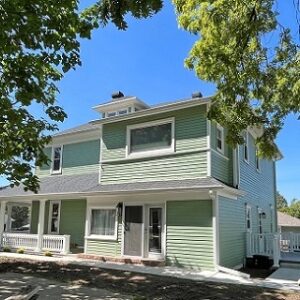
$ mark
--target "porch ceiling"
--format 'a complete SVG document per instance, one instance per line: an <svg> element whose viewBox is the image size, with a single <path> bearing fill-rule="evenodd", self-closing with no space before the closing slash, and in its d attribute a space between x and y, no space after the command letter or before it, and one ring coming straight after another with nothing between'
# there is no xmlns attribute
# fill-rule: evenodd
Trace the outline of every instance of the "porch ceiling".
<svg viewBox="0 0 300 300"><path fill-rule="evenodd" d="M0 189L0 198L22 197L35 196L40 198L41 195L74 194L85 196L93 194L101 194L126 193L142 191L151 191L196 190L200 189L207 190L211 189L216 190L229 189L238 194L238 190L231 188L214 178L209 177L205 178L192 179L145 182L137 182L117 184L99 184L98 173L93 174L71 175L67 176L61 175L55 175L41 178L40 183L40 190L37 195L29 191L25 192L22 186L12 188L8 187Z"/></svg>

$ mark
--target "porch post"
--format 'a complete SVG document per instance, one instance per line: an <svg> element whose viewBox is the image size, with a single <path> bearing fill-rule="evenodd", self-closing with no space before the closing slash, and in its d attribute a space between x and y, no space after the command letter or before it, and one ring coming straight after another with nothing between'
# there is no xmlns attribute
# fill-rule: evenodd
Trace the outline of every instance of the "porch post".
<svg viewBox="0 0 300 300"><path fill-rule="evenodd" d="M273 263L274 267L278 267L281 265L279 264L280 258L280 241L279 236L278 234L274 234L273 243Z"/></svg>
<svg viewBox="0 0 300 300"><path fill-rule="evenodd" d="M6 205L6 201L1 201L0 208L0 247L2 247L3 240L3 236L5 221L5 213Z"/></svg>
<svg viewBox="0 0 300 300"><path fill-rule="evenodd" d="M39 217L38 221L37 238L37 243L36 252L40 252L42 251L43 241L44 228L45 210L45 204L47 200L45 199L43 199L39 201Z"/></svg>

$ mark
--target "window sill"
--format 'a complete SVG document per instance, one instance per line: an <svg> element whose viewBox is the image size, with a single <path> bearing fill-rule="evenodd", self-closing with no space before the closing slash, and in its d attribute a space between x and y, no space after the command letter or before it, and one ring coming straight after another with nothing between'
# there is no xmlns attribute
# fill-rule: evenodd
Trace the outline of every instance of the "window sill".
<svg viewBox="0 0 300 300"><path fill-rule="evenodd" d="M126 158L129 159L134 159L152 157L156 157L161 156L174 154L175 152L175 150L171 149L168 149L164 150L156 150L140 152L127 154Z"/></svg>
<svg viewBox="0 0 300 300"><path fill-rule="evenodd" d="M245 163L247 163L249 166L250 164L249 160L243 159Z"/></svg>
<svg viewBox="0 0 300 300"><path fill-rule="evenodd" d="M87 240L100 240L98 241L102 240L117 241L117 236L113 235L115 236L108 236L94 235L91 235L83 237Z"/></svg>
<svg viewBox="0 0 300 300"><path fill-rule="evenodd" d="M58 171L52 171L51 170L50 175L62 175L62 170Z"/></svg>

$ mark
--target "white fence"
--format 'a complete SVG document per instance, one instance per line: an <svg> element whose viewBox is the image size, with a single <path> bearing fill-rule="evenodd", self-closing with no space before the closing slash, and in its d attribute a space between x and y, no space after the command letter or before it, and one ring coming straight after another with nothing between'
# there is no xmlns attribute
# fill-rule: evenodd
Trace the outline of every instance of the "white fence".
<svg viewBox="0 0 300 300"><path fill-rule="evenodd" d="M36 250L38 247L38 234L10 233L3 233L2 240L2 247L6 246L14 249L19 248L23 248L29 250ZM58 253L66 254L70 252L70 235L43 235L42 250L47 251L60 252Z"/></svg>
<svg viewBox="0 0 300 300"><path fill-rule="evenodd" d="M280 245L279 238L280 238L278 234L265 233L263 234L252 233L248 232L247 235L247 257L251 257L254 255L264 255L269 257L273 259L274 261L274 266L279 266L280 252Z"/></svg>
<svg viewBox="0 0 300 300"><path fill-rule="evenodd" d="M300 233L289 232L285 232L280 234L280 247L281 251L285 252L289 252L300 251Z"/></svg>

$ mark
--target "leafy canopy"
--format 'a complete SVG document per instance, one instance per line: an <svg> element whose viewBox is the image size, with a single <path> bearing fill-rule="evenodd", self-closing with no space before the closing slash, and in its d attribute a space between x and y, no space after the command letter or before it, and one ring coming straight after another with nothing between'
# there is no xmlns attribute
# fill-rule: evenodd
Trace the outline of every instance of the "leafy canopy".
<svg viewBox="0 0 300 300"><path fill-rule="evenodd" d="M18 185L22 182L26 189L30 189L36 192L38 188L38 179L33 172L34 166L40 166L48 162L47 157L43 152L43 148L50 140L50 133L58 129L55 122L62 122L66 117L66 113L56 103L56 97L58 92L57 83L65 73L81 64L80 57L80 45L79 38L90 38L92 29L106 25L110 20L120 29L126 29L127 25L124 17L128 12L137 18L150 16L158 11L163 3L159 0L142 1L136 0L105 0L96 2L91 6L80 12L76 0L65 1L61 0L1 0L0 5L0 95L0 175L5 175L12 185ZM38 119L30 113L30 105L37 103L44 108L45 116Z"/></svg>
<svg viewBox="0 0 300 300"><path fill-rule="evenodd" d="M274 141L284 122L285 117L291 112L299 115L300 107L300 58L299 49L292 37L290 31L278 23L275 0L173 0L178 16L178 22L182 28L199 36L191 50L185 62L187 67L194 70L200 79L215 83L217 90L208 116L228 128L228 134L227 141L233 146L243 143L243 138L241 132L249 126L259 127L265 129L262 135L257 141L260 155L270 158L277 154L277 148Z"/></svg>
<svg viewBox="0 0 300 300"><path fill-rule="evenodd" d="M286 199L277 191L276 194L276 200L277 206L277 210L280 210L288 207L288 204Z"/></svg>

